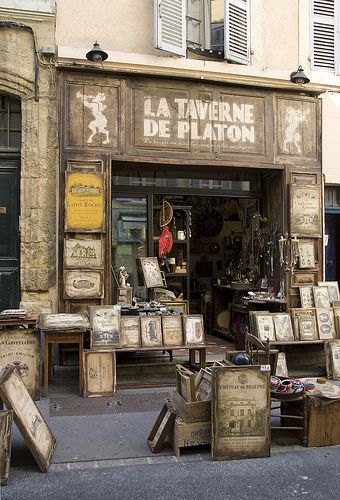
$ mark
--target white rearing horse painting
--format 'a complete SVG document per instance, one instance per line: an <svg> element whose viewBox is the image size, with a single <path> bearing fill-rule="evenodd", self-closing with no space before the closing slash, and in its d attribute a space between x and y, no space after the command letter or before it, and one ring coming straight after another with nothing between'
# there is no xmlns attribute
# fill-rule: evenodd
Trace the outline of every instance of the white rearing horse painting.
<svg viewBox="0 0 340 500"><path fill-rule="evenodd" d="M99 93L95 96L89 95L84 95L79 91L76 93L76 97L82 99L84 106L90 109L94 119L88 124L88 128L92 131L86 142L91 144L93 139L96 134L100 133L105 135L105 139L102 144L106 144L110 142L109 137L109 132L106 127L107 127L107 119L103 112L107 107L104 103L106 99L105 93Z"/></svg>

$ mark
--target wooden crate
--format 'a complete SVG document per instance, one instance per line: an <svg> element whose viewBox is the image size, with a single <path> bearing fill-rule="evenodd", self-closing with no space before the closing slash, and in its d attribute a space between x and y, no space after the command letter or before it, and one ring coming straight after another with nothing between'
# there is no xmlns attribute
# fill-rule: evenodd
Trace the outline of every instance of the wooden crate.
<svg viewBox="0 0 340 500"><path fill-rule="evenodd" d="M321 446L336 445L340 444L340 400L333 400L322 398L307 397L307 410L308 432L307 447Z"/></svg>
<svg viewBox="0 0 340 500"><path fill-rule="evenodd" d="M181 417L176 417L173 432L170 436L170 442L171 440L177 459L180 455L181 448L194 446L198 446L207 445L211 443L211 421L194 422L188 423L184 422Z"/></svg>
<svg viewBox="0 0 340 500"><path fill-rule="evenodd" d="M173 406L185 423L202 422L211 421L211 401L198 401L189 403L185 401L183 397L176 391L174 391L172 397L172 402Z"/></svg>

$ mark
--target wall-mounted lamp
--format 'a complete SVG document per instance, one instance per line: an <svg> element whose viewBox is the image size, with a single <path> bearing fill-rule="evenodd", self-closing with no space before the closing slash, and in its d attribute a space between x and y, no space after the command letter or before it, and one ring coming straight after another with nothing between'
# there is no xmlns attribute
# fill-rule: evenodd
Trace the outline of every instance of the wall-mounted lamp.
<svg viewBox="0 0 340 500"><path fill-rule="evenodd" d="M298 69L290 74L290 80L292 83L301 84L305 84L310 82L310 79L307 78L301 65L299 65Z"/></svg>
<svg viewBox="0 0 340 500"><path fill-rule="evenodd" d="M86 54L86 58L91 61L96 62L101 62L107 59L108 58L108 54L100 47L98 42L96 41L94 44L92 49Z"/></svg>

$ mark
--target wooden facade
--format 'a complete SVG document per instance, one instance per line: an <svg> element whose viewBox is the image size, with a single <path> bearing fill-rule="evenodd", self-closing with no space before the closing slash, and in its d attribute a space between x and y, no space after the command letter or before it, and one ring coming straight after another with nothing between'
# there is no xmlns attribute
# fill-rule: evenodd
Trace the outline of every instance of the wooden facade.
<svg viewBox="0 0 340 500"><path fill-rule="evenodd" d="M202 168L211 170L222 169L227 176L230 172L251 171L262 176L263 213L269 221L278 221L278 233L291 235L292 207L296 200L291 199L292 185L317 186L322 192L320 106L318 98L312 94L285 92L266 89L240 87L178 79L120 76L99 72L93 73L65 70L59 71L60 110L60 201L60 230L59 253L59 309L68 312L77 312L89 305L112 304L110 239L111 223L111 162L122 162L128 174L131 165L155 164L164 166L168 169L179 167L199 172ZM70 193L65 191L65 178L71 173L102 174L104 197L102 205L97 203L101 198L93 183L92 187L77 184L80 206L88 211L89 220L98 215L98 210L102 210L102 226L93 224L93 230L82 230L83 225L68 227L66 218ZM275 276L285 280L288 305L298 306L300 284L316 284L322 277L322 230L320 234L300 234L300 241L312 241L315 245L315 267L287 272L275 260ZM79 294L74 290L69 294L65 278L71 271L65 267L64 249L69 247L68 240L87 240L91 249L100 246L102 255L93 259L97 264L87 273L83 258L79 268L72 268L72 282L78 288ZM322 198L320 198L319 216L322 224Z"/></svg>

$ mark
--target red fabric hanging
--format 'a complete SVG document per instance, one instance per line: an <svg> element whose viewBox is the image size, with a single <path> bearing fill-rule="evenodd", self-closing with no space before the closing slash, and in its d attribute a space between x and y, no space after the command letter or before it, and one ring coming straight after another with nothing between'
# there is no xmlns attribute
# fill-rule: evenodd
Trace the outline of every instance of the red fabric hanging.
<svg viewBox="0 0 340 500"><path fill-rule="evenodd" d="M173 239L169 229L168 226L163 226L161 235L159 241L159 257L162 257L168 255L171 250L173 243Z"/></svg>

